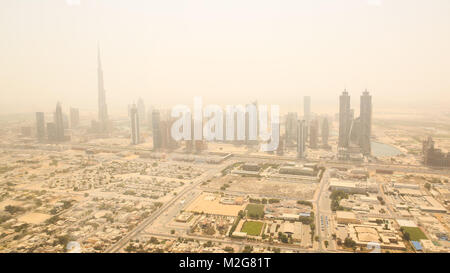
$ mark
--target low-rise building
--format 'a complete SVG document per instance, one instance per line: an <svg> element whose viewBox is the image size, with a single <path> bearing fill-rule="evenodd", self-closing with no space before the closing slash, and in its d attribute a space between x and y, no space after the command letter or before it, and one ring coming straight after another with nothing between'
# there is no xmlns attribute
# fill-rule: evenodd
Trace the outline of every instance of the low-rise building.
<svg viewBox="0 0 450 273"><path fill-rule="evenodd" d="M367 182L361 182L345 181L335 180L335 179L330 182L330 187L328 188L332 191L343 191L349 193L358 193L363 194L368 192L372 193L376 193L378 192L378 188L376 184L375 183Z"/></svg>

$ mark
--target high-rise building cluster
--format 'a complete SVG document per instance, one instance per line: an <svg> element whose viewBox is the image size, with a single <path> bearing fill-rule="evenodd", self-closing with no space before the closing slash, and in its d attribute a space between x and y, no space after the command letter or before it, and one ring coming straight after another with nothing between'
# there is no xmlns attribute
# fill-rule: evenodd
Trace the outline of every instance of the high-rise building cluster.
<svg viewBox="0 0 450 273"><path fill-rule="evenodd" d="M339 99L339 125L338 148L338 158L347 160L360 159L371 154L372 101L372 97L366 89L360 97L360 115L356 118L350 103L351 99L349 94L345 89ZM315 149L320 147L329 149L330 126L328 117L314 115L311 111L311 96L303 96L303 115L301 119L296 112L289 112L285 118L284 136L280 136L280 140L277 150L277 154L283 154L285 149L296 147L298 158L306 158L306 148ZM171 129L174 119L168 115L162 115L159 109L146 108L143 98L139 98L136 104L129 106L129 113L131 133L131 144L136 145L141 143L141 125L148 126L153 136L153 146L155 150L175 149L179 144L171 137ZM45 123L45 116L43 112L36 112L36 135L38 140L42 142L46 139L51 142L60 142L68 139L64 130L69 128L73 129L79 127L80 123L79 109L70 107L70 116L65 115L62 111L59 101L54 114L53 122ZM256 108L256 116L249 111L245 111L245 133L238 133L238 113L234 113L231 121L224 117L223 126L223 140L216 140L237 144L256 145L259 141L248 138L255 129L250 127L251 122L256 122L256 132L259 133L258 122L258 106L257 101L246 105L246 108L252 107ZM98 119L92 122L91 132L103 135L110 133L112 128L108 115L100 50L99 48L97 54L98 106ZM186 152L200 152L208 147L204 140L186 140ZM426 154L427 162L433 162L437 152L429 147ZM231 126L234 136L234 140L227 140L226 133L230 122L235 123ZM192 139L194 131L194 126L192 126Z"/></svg>
<svg viewBox="0 0 450 273"><path fill-rule="evenodd" d="M364 91L360 98L360 116L357 118L354 117L354 111L351 107L349 94L345 89L340 97L339 104L339 129L338 152L338 158L345 160L362 160L364 156L368 156L371 155L371 138L372 116L372 98L368 91Z"/></svg>
<svg viewBox="0 0 450 273"><path fill-rule="evenodd" d="M284 154L284 149L288 149L291 147L296 147L297 151L297 158L305 158L307 147L311 149L324 148L329 149L328 141L330 128L329 124L328 117L324 116L325 117L314 115L311 111L311 96L303 96L303 117L299 118L296 112L289 112L285 117L284 135L280 137L280 142L276 153L280 155ZM320 142L320 137L322 138L322 142Z"/></svg>
<svg viewBox="0 0 450 273"><path fill-rule="evenodd" d="M178 147L178 143L172 138L171 133L171 129L172 125L175 120L167 113L166 115L162 115L160 111L156 109L152 109L152 123L153 145L153 149L157 151L162 150L170 150L174 149Z"/></svg>
<svg viewBox="0 0 450 273"><path fill-rule="evenodd" d="M424 164L431 166L440 167L450 167L450 153L444 153L442 150L435 148L435 143L432 137L430 136L424 141L423 142L423 148Z"/></svg>
<svg viewBox="0 0 450 273"><path fill-rule="evenodd" d="M55 111L53 115L53 122L49 122L45 125L45 116L44 112L36 112L36 135L37 139L41 142L45 142L47 135L47 140L50 142L61 142L70 140L70 136L65 134L65 130L68 126L65 126L65 121L64 115L62 111L61 103L58 101Z"/></svg>

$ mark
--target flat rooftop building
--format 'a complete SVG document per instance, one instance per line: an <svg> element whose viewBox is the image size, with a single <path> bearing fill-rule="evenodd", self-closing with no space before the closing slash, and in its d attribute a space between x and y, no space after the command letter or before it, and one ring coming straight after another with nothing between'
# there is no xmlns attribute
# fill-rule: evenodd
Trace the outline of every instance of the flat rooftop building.
<svg viewBox="0 0 450 273"><path fill-rule="evenodd" d="M335 191L342 191L350 193L361 193L361 194L369 192L373 193L377 193L378 192L378 188L376 184L375 183L365 182L358 182L346 181L332 180L330 183L330 190Z"/></svg>

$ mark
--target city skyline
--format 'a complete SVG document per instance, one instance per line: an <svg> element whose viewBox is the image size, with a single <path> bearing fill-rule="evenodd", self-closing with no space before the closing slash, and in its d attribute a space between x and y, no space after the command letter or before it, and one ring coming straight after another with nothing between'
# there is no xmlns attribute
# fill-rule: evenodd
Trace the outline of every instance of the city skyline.
<svg viewBox="0 0 450 273"><path fill-rule="evenodd" d="M391 253L414 253L417 258L423 253L450 253L450 78L447 74L450 61L450 0L384 0L188 0L48 0L44 1L2 0L0 4L0 97L0 254L7 253L181 253L177 255L148 255L147 264L160 265L170 271L274 271L282 264L297 268L303 253L356 253ZM169 263L160 257L172 259Z"/></svg>

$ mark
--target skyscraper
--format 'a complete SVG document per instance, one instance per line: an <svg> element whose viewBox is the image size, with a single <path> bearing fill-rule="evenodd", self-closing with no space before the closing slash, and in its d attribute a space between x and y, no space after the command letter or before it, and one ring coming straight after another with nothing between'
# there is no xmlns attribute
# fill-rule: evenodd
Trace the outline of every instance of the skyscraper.
<svg viewBox="0 0 450 273"><path fill-rule="evenodd" d="M305 158L306 150L306 144L305 131L307 130L306 121L304 120L298 120L297 129L297 158L301 159L304 158Z"/></svg>
<svg viewBox="0 0 450 273"><path fill-rule="evenodd" d="M36 112L36 125L37 139L40 141L44 140L45 136L45 117L43 112Z"/></svg>
<svg viewBox="0 0 450 273"><path fill-rule="evenodd" d="M71 128L75 128L79 126L79 110L76 108L70 108L70 126Z"/></svg>
<svg viewBox="0 0 450 273"><path fill-rule="evenodd" d="M100 125L100 131L104 133L108 131L108 116L106 100L104 85L103 78L103 74L101 58L100 53L100 48L98 48L98 72L97 70L98 78L98 117Z"/></svg>
<svg viewBox="0 0 450 273"><path fill-rule="evenodd" d="M355 118L354 110L350 108L350 97L346 91L340 96L340 109L339 118L340 122L339 127L339 135L338 158L346 160L350 159L353 160L363 160L365 156L371 155L371 134L372 112L372 97L367 90L361 95L360 106L360 117Z"/></svg>
<svg viewBox="0 0 450 273"><path fill-rule="evenodd" d="M161 127L160 123L161 123L160 113L158 110L154 109L152 112L152 127L153 139L153 149L161 149L162 147L162 140Z"/></svg>
<svg viewBox="0 0 450 273"><path fill-rule="evenodd" d="M360 99L360 121L361 125L360 144L361 148L364 155L371 155L371 139L370 141L371 136L372 114L372 97L366 89Z"/></svg>
<svg viewBox="0 0 450 273"><path fill-rule="evenodd" d="M279 144L277 150L277 155L281 156L284 155L284 144L285 142L283 138L281 137L280 136Z"/></svg>
<svg viewBox="0 0 450 273"><path fill-rule="evenodd" d="M297 126L298 118L297 113L293 112L289 112L286 117L285 130L285 134L286 146L288 147L292 145L295 146L295 144L297 136Z"/></svg>
<svg viewBox="0 0 450 273"><path fill-rule="evenodd" d="M140 127L139 120L139 114L135 104L134 103L130 110L131 128L131 143L134 145L136 145L140 143L140 136L139 125Z"/></svg>
<svg viewBox="0 0 450 273"><path fill-rule="evenodd" d="M169 112L167 113L164 120L160 122L160 126L162 134L161 138L163 143L162 148L171 150L177 148L179 143L173 139L173 138L171 134L171 129L173 124L176 120L177 119L171 117ZM201 150L205 149L206 145L206 141L202 141L202 145L201 147L197 147L197 142L196 145L196 149L200 148Z"/></svg>
<svg viewBox="0 0 450 273"><path fill-rule="evenodd" d="M322 124L322 143L324 147L328 147L329 129L329 127L328 118L325 117Z"/></svg>
<svg viewBox="0 0 450 273"><path fill-rule="evenodd" d="M340 148L344 148L348 147L351 122L352 118L351 117L350 100L350 96L349 96L347 91L345 89L344 91L340 97L339 116L339 136L338 145Z"/></svg>
<svg viewBox="0 0 450 273"><path fill-rule="evenodd" d="M191 131L191 136L190 140L185 140L186 148L186 152L189 153L193 152L194 150L194 129L191 125L190 133ZM194 120L192 118L191 120L191 124L194 124ZM224 121L226 120L224 117ZM225 131L224 129L224 133L225 135Z"/></svg>
<svg viewBox="0 0 450 273"><path fill-rule="evenodd" d="M64 141L64 126L62 110L60 102L58 102L56 108L56 110L54 114L55 131L56 135L56 141Z"/></svg>
<svg viewBox="0 0 450 273"><path fill-rule="evenodd" d="M424 162L424 164L432 166L441 167L450 167L450 152L445 153L442 150L435 147L435 143L433 140L431 136L429 136L427 140L423 141L422 147Z"/></svg>

